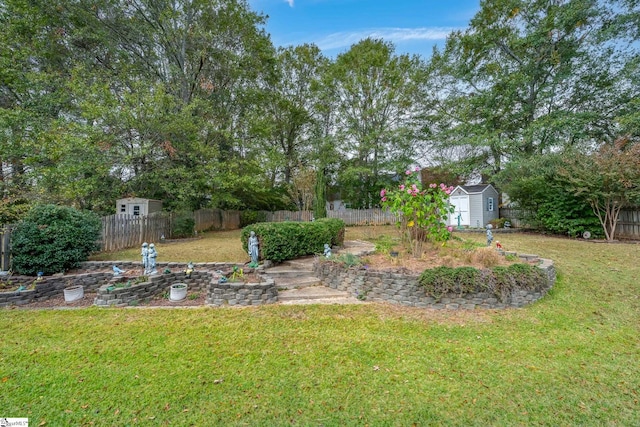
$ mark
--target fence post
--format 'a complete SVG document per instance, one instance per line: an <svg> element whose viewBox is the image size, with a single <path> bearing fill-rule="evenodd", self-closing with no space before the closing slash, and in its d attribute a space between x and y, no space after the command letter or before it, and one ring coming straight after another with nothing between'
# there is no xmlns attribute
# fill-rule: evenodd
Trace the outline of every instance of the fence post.
<svg viewBox="0 0 640 427"><path fill-rule="evenodd" d="M10 243L12 230L12 226L6 225L0 232L0 270L5 271L10 270L10 262L11 258Z"/></svg>

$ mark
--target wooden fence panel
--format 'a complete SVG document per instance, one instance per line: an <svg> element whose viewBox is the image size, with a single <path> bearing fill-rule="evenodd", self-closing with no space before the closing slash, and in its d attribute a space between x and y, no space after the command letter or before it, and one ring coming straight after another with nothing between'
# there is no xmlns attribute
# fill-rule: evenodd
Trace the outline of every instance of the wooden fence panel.
<svg viewBox="0 0 640 427"><path fill-rule="evenodd" d="M396 224L396 216L387 210L377 209L342 209L338 210L333 210L327 211L327 218L338 218L343 220L346 225L375 225Z"/></svg>
<svg viewBox="0 0 640 427"><path fill-rule="evenodd" d="M267 212L266 218L267 222L273 222L296 221L311 221L313 214L311 211L275 211L273 212Z"/></svg>
<svg viewBox="0 0 640 427"><path fill-rule="evenodd" d="M0 230L0 271L7 271L10 269L11 257L10 244L12 231L13 227L8 225L1 229Z"/></svg>
<svg viewBox="0 0 640 427"><path fill-rule="evenodd" d="M222 211L222 219L221 230L232 230L240 228L240 211L234 210L229 211Z"/></svg>
<svg viewBox="0 0 640 427"><path fill-rule="evenodd" d="M222 228L221 210L217 209L198 209L200 210L194 211L193 215L195 222L195 230L199 232L211 229L218 229Z"/></svg>
<svg viewBox="0 0 640 427"><path fill-rule="evenodd" d="M626 209L628 210L621 210L620 213L616 229L616 236L621 237L637 239L640 238L640 210Z"/></svg>
<svg viewBox="0 0 640 427"><path fill-rule="evenodd" d="M209 230L231 230L240 228L240 211L234 210L225 211L220 209L201 209L193 212L193 217L195 221L195 230L199 232Z"/></svg>
<svg viewBox="0 0 640 427"><path fill-rule="evenodd" d="M156 242L160 241L162 236L169 236L170 230L170 221L168 215L137 216L117 214L102 218L102 232L100 245L102 251L112 251L134 247L139 245L143 242Z"/></svg>
<svg viewBox="0 0 640 427"><path fill-rule="evenodd" d="M338 218L343 220L346 225L377 225L392 224L396 222L396 217L388 211L380 209L341 209L327 211L327 218ZM277 211L273 212L266 212L266 222L272 222L295 221L311 221L313 217L313 211Z"/></svg>
<svg viewBox="0 0 640 427"><path fill-rule="evenodd" d="M620 211L615 235L620 238L635 239L640 239L640 210L636 209L625 209ZM505 208L500 208L500 218L508 218L511 222L513 227L520 228L533 228L526 221L520 220L521 217L526 216L526 212L524 215L519 209Z"/></svg>
<svg viewBox="0 0 640 427"><path fill-rule="evenodd" d="M505 218L509 220L513 228L535 228L524 219L528 214L528 212L524 212L519 209L513 208L500 208L499 213L499 218Z"/></svg>

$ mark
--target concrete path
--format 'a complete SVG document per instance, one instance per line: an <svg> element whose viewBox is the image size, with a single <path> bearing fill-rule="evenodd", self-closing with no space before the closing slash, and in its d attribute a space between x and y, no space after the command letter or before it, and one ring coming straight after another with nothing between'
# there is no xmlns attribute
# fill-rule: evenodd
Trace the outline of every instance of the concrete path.
<svg viewBox="0 0 640 427"><path fill-rule="evenodd" d="M364 302L345 292L323 286L313 271L314 256L310 256L287 261L266 269L263 274L273 279L279 291L278 298L282 304L359 304ZM363 241L346 241L343 247L333 251L334 255L349 253L359 256L375 252L375 246L369 242Z"/></svg>

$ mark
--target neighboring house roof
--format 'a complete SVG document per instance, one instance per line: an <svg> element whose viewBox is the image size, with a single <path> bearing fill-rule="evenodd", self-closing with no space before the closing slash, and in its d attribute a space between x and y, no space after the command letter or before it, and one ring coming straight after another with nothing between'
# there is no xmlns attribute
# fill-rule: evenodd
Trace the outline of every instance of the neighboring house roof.
<svg viewBox="0 0 640 427"><path fill-rule="evenodd" d="M475 194L484 192L485 190L489 188L493 188L493 186L489 184L478 184L476 185L471 185L457 186L459 187L456 187L461 189L468 194Z"/></svg>

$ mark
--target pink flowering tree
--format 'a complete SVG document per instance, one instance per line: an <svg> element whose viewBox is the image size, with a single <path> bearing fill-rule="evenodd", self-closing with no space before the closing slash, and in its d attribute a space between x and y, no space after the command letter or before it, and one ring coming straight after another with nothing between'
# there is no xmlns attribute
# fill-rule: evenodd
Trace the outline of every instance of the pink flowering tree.
<svg viewBox="0 0 640 427"><path fill-rule="evenodd" d="M445 242L450 238L452 229L446 226L446 221L453 208L449 203L449 196L454 187L433 183L423 188L420 179L420 170L417 166L414 170L406 170L404 182L394 189L382 189L380 193L382 206L388 209L397 216L398 220L397 224L400 230L404 242L408 243L414 257L421 256L424 241Z"/></svg>

